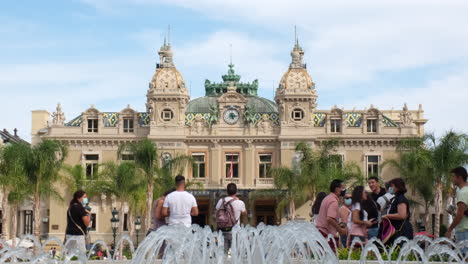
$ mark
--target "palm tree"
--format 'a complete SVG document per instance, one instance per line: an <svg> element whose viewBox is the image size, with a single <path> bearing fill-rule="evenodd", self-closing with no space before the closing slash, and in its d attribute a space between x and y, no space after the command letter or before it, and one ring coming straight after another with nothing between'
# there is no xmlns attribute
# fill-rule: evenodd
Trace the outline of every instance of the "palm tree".
<svg viewBox="0 0 468 264"><path fill-rule="evenodd" d="M32 187L26 183L26 177L22 177L17 179L17 184L12 190L9 194L8 198L8 202L10 205L12 210L11 219L12 224L11 227L11 237L13 238L12 245L16 247L16 239L18 227L17 223L17 219L19 207L21 203L27 199L31 199Z"/></svg>
<svg viewBox="0 0 468 264"><path fill-rule="evenodd" d="M321 141L319 150L314 152L305 142L298 143L296 147L296 151L302 154L302 159L299 167L302 175L302 186L310 199L314 199L319 192L328 192L330 183L335 179L343 180L350 187L357 185L362 185L365 180L359 165L352 162L343 163L340 156L334 155L335 150L339 146L340 141L336 139Z"/></svg>
<svg viewBox="0 0 468 264"><path fill-rule="evenodd" d="M186 155L178 154L173 158L165 162L162 166L158 166L156 169L156 180L154 192L154 198L160 197L164 193L170 189L175 187L174 183L174 179L176 175L182 175L186 167L192 165L193 161L192 157ZM195 185L198 188L202 188L203 184L199 182L190 181L189 179L186 179L186 188L190 188Z"/></svg>
<svg viewBox="0 0 468 264"><path fill-rule="evenodd" d="M53 188L51 188L60 178L59 172L63 165L64 160L67 154L67 147L58 141L54 140L44 140L24 153L24 166L28 184L30 184L33 189L32 193L33 199L33 219L34 224L33 229L33 233L36 237L40 237L41 217L41 199L50 197L54 198L61 199L60 194Z"/></svg>
<svg viewBox="0 0 468 264"><path fill-rule="evenodd" d="M361 170L357 164L353 163L342 164L342 159L338 160L337 157L332 155L339 143L337 140L328 140L321 143L320 149L314 152L306 143L301 142L296 145L296 151L301 153L301 158L296 168L280 167L271 169L270 174L274 179L274 184L277 191L281 191L278 197L277 215L287 206L288 210L289 219L295 220L295 210L296 204L301 204L309 199L313 200L318 192L324 191L328 192L330 182L334 179L340 179L350 184L361 184L364 180Z"/></svg>
<svg viewBox="0 0 468 264"><path fill-rule="evenodd" d="M178 155L171 160L161 165L157 148L153 142L147 139L145 139L134 143L126 144L121 145L118 151L119 155L126 153L133 155L136 166L143 176L146 189L146 205L144 209L145 216L144 218L145 228L148 229L151 223L151 214L152 204L155 197L158 197L167 190L174 186L173 178L177 174L182 174L186 167L192 160L191 156L182 155ZM194 184L187 180L187 186Z"/></svg>
<svg viewBox="0 0 468 264"><path fill-rule="evenodd" d="M120 200L119 218L124 219L124 207L126 203L129 207L133 196L138 195L144 188L145 184L145 180L137 169L134 162L123 162L119 164L112 162L107 162L102 165L103 169L100 176L101 179L93 183L100 191L102 193L109 195L113 195ZM119 228L120 232L123 232L123 227L124 221L119 221ZM128 225L132 226L130 220ZM128 211L133 211L130 207Z"/></svg>
<svg viewBox="0 0 468 264"><path fill-rule="evenodd" d="M435 174L435 219L435 236L438 237L440 229L440 215L443 210L443 200L444 194L449 194L451 183L450 170L455 167L464 165L468 163L468 135L451 131L448 131L445 135L438 139L433 135L428 135L428 143L427 145L432 154L433 170Z"/></svg>
<svg viewBox="0 0 468 264"><path fill-rule="evenodd" d="M147 139L143 139L145 140L138 141L134 143L124 144L119 147L118 154L127 153L133 155L135 162L136 167L141 171L143 175L146 188L146 195L145 218L145 227L147 230L150 226L151 220L151 210L153 199L154 186L156 177L156 170L159 166L158 154L156 145L151 141Z"/></svg>
<svg viewBox="0 0 468 264"><path fill-rule="evenodd" d="M399 155L398 159L392 159L388 160L383 163L384 167L388 165L397 169L402 177L408 185L424 202L424 223L427 230L431 222L428 216L430 216L429 211L430 205L432 205L434 200L434 183L436 180L435 176L431 151L426 147L425 142L428 136L420 138L410 138L402 140L398 143L397 148Z"/></svg>
<svg viewBox="0 0 468 264"><path fill-rule="evenodd" d="M304 200L305 196L301 182L300 178L301 174L296 172L298 171L287 167L279 167L270 169L270 174L273 178L273 181L275 188L282 192L278 193L279 201L277 205L276 212L277 215L281 215L281 211L287 206L288 219L293 220L295 219L295 209L296 201L300 202Z"/></svg>
<svg viewBox="0 0 468 264"><path fill-rule="evenodd" d="M85 170L81 164L78 164L74 166L67 165L65 164L62 168L63 176L62 180L63 182L67 187L68 193L72 194L78 190L83 189L81 190L86 190L89 194L88 187L93 186L93 184L89 184L89 183L88 179L87 181Z"/></svg>
<svg viewBox="0 0 468 264"><path fill-rule="evenodd" d="M425 215L426 228L429 223L429 207L434 201L435 213L434 235L438 238L440 229L440 216L443 210L443 197L447 197L452 190L451 183L450 170L455 167L464 165L468 163L468 135L466 134L449 131L440 138L436 138L432 133L421 138L411 138L403 140L399 143L398 149L401 156L396 160L392 160L385 162L398 169L401 175L408 183L421 197L424 201L426 210Z"/></svg>
<svg viewBox="0 0 468 264"><path fill-rule="evenodd" d="M10 206L12 200L14 205L23 201L24 196L18 196L17 194L22 190L31 191L27 189L29 186L26 182L25 159L30 151L30 145L23 143L13 143L0 148L0 184L3 193L2 206L3 210L2 219L2 224L3 228L2 233L2 239L9 239L9 230L11 223L14 231L13 234L16 238L16 232L15 230L17 225L16 218L17 207L13 206L14 212L10 218L11 209ZM12 198L16 197L16 199Z"/></svg>

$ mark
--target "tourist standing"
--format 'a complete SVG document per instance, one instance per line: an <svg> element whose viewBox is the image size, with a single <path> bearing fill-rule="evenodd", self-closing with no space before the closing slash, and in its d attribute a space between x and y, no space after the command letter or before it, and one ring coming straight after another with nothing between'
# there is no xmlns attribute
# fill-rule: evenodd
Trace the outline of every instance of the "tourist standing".
<svg viewBox="0 0 468 264"><path fill-rule="evenodd" d="M445 235L450 238L452 235L452 231L456 228L455 238L458 243L464 240L468 240L468 217L466 216L466 212L468 208L468 199L467 170L462 167L458 167L451 170L453 184L457 187L457 196L456 200L457 204L457 208L456 215L452 223L449 227ZM468 251L468 247L463 247L465 248L461 249L465 256Z"/></svg>
<svg viewBox="0 0 468 264"><path fill-rule="evenodd" d="M363 186L358 186L354 188L352 195L352 203L353 203L351 211L352 211L352 222L350 234L350 238L349 242L351 243L356 238L360 239L364 243L367 237L367 228L371 227L374 223L375 219L374 218L370 219L368 217L368 212L364 208L364 203L368 198Z"/></svg>
<svg viewBox="0 0 468 264"><path fill-rule="evenodd" d="M191 194L185 191L186 184L185 183L185 178L181 174L175 177L176 189L177 190L169 194L165 199L163 205L162 213L163 217L169 217L169 225L176 225L181 224L187 227L191 227L191 216L198 216L198 209L195 197Z"/></svg>
<svg viewBox="0 0 468 264"><path fill-rule="evenodd" d="M227 192L227 197L221 198L218 202L216 206L216 220L218 227L218 231L222 231L224 239L224 250L226 255L231 247L232 241L232 229L235 225L239 225L241 216L242 215L246 216L247 212L244 201L242 201L236 196L237 192L237 186L233 183L229 183L226 188Z"/></svg>
<svg viewBox="0 0 468 264"><path fill-rule="evenodd" d="M392 204L393 198L395 198L395 195L394 195L389 192L387 192L387 193L381 196L377 199L377 203L379 206L381 218L382 218L382 216L387 214L391 204ZM390 186L388 182L384 185L387 187L387 190L390 189Z"/></svg>
<svg viewBox="0 0 468 264"><path fill-rule="evenodd" d="M322 202L323 200L327 195L325 192L319 192L311 208L313 218L313 222L316 226L317 223L317 220Z"/></svg>
<svg viewBox="0 0 468 264"><path fill-rule="evenodd" d="M165 199L168 195L176 190L175 188L170 189L172 190L167 191L160 197L155 201L153 206L152 221L152 226L149 230L147 235L151 232L156 231L158 228L167 224L166 221L165 217L163 215L163 206Z"/></svg>
<svg viewBox="0 0 468 264"><path fill-rule="evenodd" d="M56 255L56 249L57 248L53 247L51 252L52 254L52 258L55 259Z"/></svg>
<svg viewBox="0 0 468 264"><path fill-rule="evenodd" d="M379 225L381 218L381 208L377 202L379 198L385 196L386 192L385 188L381 187L378 177L374 176L368 178L368 185L371 191L370 198L364 204L365 209L368 213L368 217L376 219L372 226L368 228L368 234L367 239L371 239L378 236L379 229Z"/></svg>
<svg viewBox="0 0 468 264"><path fill-rule="evenodd" d="M388 213L381 218L383 219L388 219L393 226L396 230L396 232L385 244L392 244L399 237L403 236L409 239L413 239L413 231L412 226L410 222L410 213L409 200L405 197L406 189L405 182L400 178L394 178L389 183L390 186L388 191L395 196L392 201Z"/></svg>
<svg viewBox="0 0 468 264"><path fill-rule="evenodd" d="M90 223L90 212L85 209L84 205L88 204L88 200L87 195L83 190L79 190L73 194L73 198L70 202L69 207L67 211L67 223L65 241L71 240L68 245L68 250L74 249L78 249L82 251L82 252L86 252L86 242L85 237L87 233L87 228Z"/></svg>
<svg viewBox="0 0 468 264"><path fill-rule="evenodd" d="M375 201L377 201L379 197L380 197L386 194L386 189L382 187L379 181L378 177L374 176L368 178L368 185L369 187L372 192L371 194L371 198Z"/></svg>
<svg viewBox="0 0 468 264"><path fill-rule="evenodd" d="M367 194L367 199L362 201L362 208L366 211L368 215L368 219L374 219L373 224L369 227L367 229L367 239L371 239L378 236L379 228L379 222L381 218L381 214L379 208L379 207L372 197L371 194Z"/></svg>
<svg viewBox="0 0 468 264"><path fill-rule="evenodd" d="M352 198L351 194L347 192L344 197L343 201L343 205L341 206L339 210L340 218L340 226L343 227L347 227L347 234L343 235L340 235L340 237L341 243L343 248L346 248L348 244L347 241L349 231L350 233L351 227L351 216Z"/></svg>
<svg viewBox="0 0 468 264"><path fill-rule="evenodd" d="M345 235L347 231L346 227L341 227L339 223L339 197L345 195L346 191L344 183L340 180L336 179L331 182L330 187L330 194L325 197L320 207L319 214L317 220L317 228L326 239L328 239L328 235L331 234L335 241L328 240L328 242L332 250L336 252L335 245L339 243L338 241L337 232L341 235Z"/></svg>

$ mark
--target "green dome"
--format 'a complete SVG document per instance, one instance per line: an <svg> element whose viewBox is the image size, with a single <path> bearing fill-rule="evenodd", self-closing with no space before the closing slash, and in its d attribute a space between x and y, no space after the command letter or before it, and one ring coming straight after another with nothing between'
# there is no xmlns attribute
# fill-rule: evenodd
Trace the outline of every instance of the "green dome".
<svg viewBox="0 0 468 264"><path fill-rule="evenodd" d="M210 96L204 96L191 100L188 104L187 108L186 113L210 113L210 106L217 106L217 99L220 97ZM248 100L246 106L254 110L255 113L278 113L277 107L275 103L265 98L254 96L249 96L245 98Z"/></svg>

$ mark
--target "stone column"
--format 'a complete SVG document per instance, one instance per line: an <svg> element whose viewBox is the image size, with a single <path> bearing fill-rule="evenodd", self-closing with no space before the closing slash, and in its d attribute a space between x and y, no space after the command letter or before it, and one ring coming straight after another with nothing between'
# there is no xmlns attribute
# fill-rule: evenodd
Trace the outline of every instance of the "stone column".
<svg viewBox="0 0 468 264"><path fill-rule="evenodd" d="M211 140L212 144L210 148L210 180L209 184L217 186L221 185L222 172L222 168L223 164L222 165L221 147L218 142L218 140Z"/></svg>
<svg viewBox="0 0 468 264"><path fill-rule="evenodd" d="M256 178L255 171L256 164L255 149L251 139L249 139L245 140L245 144L246 143L244 147L244 163L245 165L243 171L243 175L241 183L245 186L254 186L255 178Z"/></svg>

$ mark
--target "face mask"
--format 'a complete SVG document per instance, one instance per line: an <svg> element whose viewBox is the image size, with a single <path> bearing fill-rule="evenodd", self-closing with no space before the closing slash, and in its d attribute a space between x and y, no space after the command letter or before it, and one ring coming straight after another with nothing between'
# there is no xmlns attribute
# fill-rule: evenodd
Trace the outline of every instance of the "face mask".
<svg viewBox="0 0 468 264"><path fill-rule="evenodd" d="M352 199L350 198L346 198L345 201L345 205L349 205L348 206L352 204Z"/></svg>
<svg viewBox="0 0 468 264"><path fill-rule="evenodd" d="M346 193L346 189L342 189L340 195L341 196L343 196L344 197Z"/></svg>
<svg viewBox="0 0 468 264"><path fill-rule="evenodd" d="M83 198L83 202L81 202L85 205L88 204L88 198Z"/></svg>
<svg viewBox="0 0 468 264"><path fill-rule="evenodd" d="M388 191L390 194L394 194L394 190L393 187L389 187L388 190Z"/></svg>

